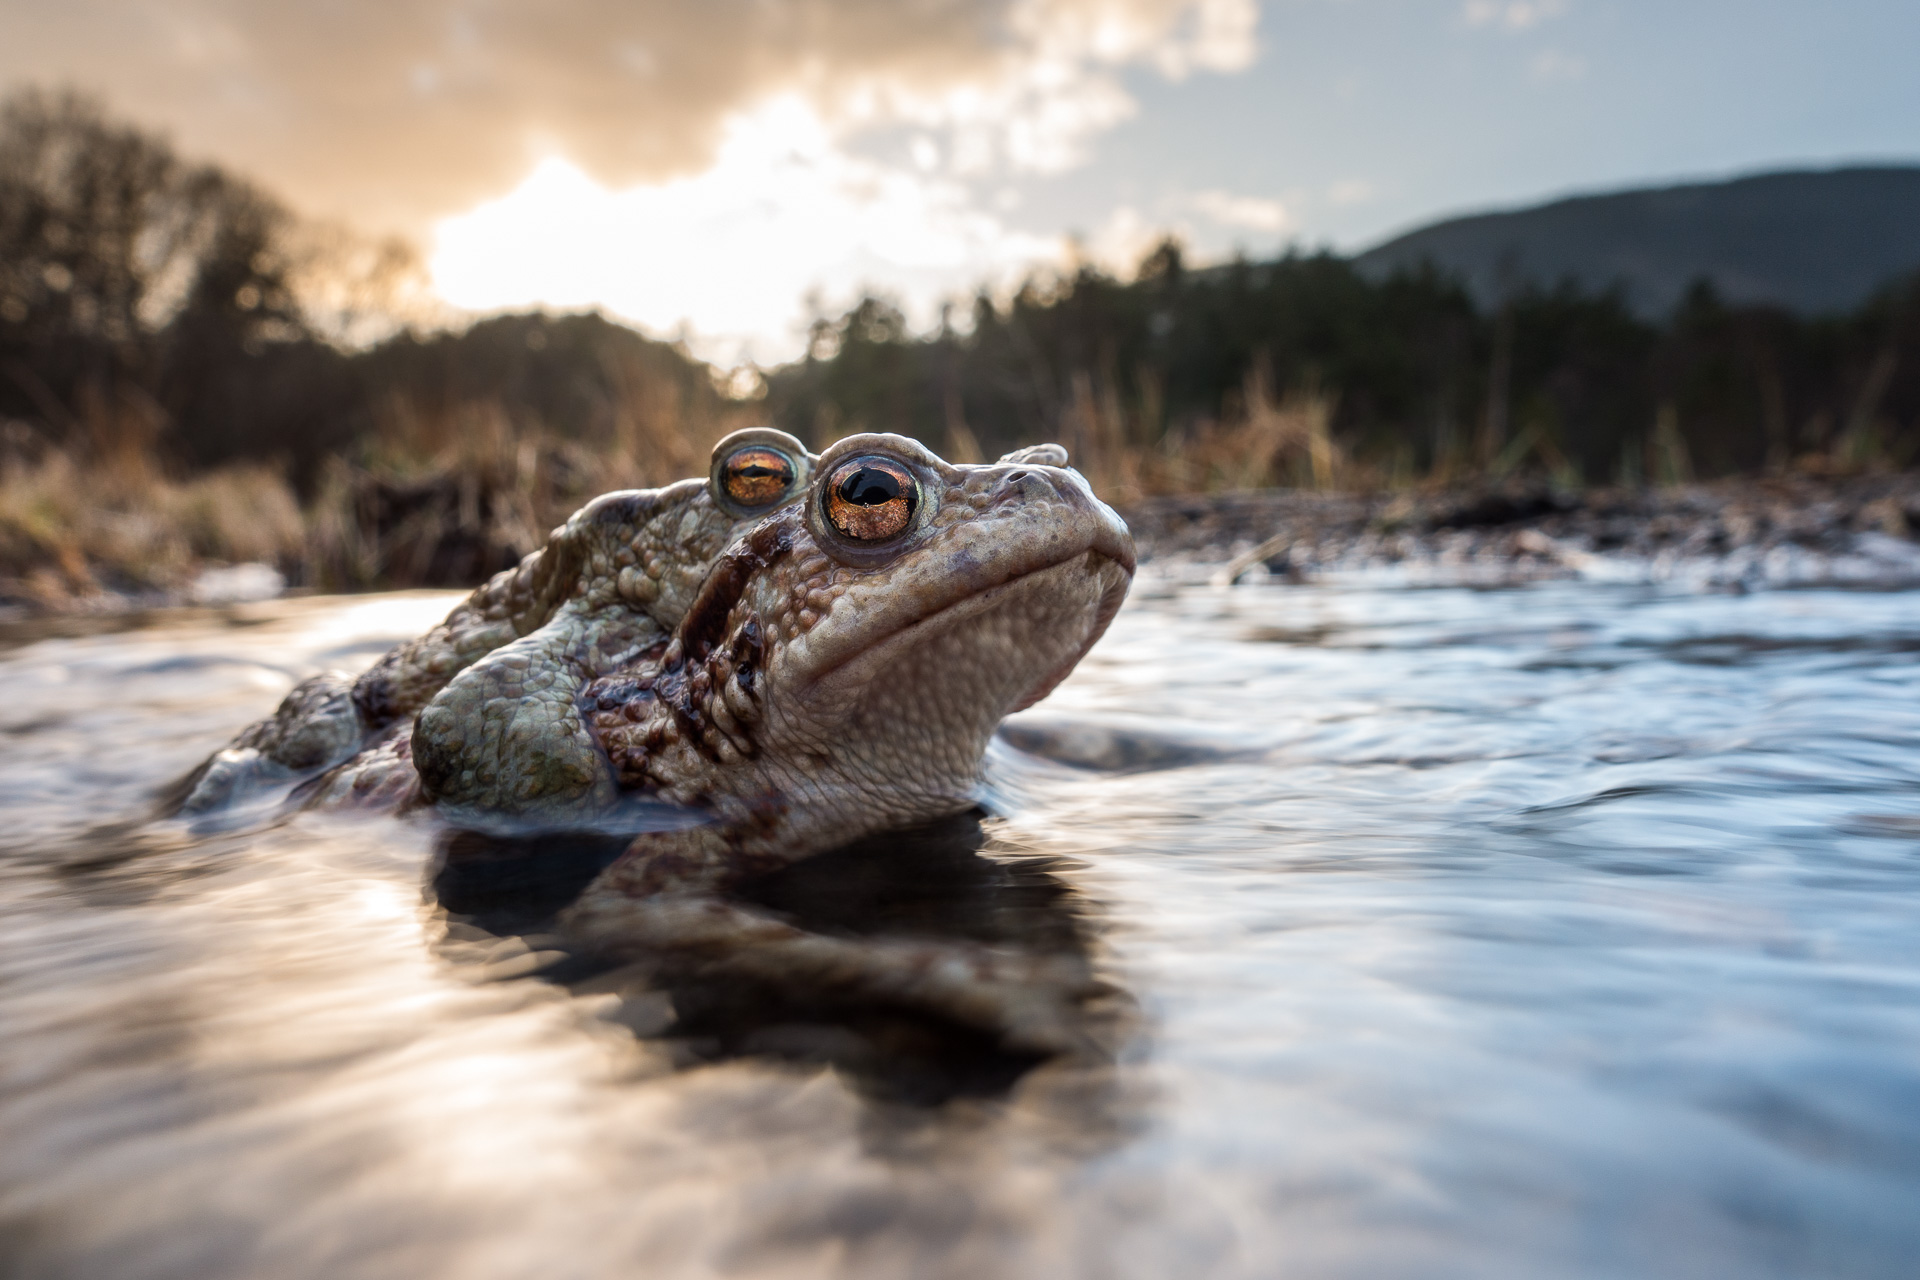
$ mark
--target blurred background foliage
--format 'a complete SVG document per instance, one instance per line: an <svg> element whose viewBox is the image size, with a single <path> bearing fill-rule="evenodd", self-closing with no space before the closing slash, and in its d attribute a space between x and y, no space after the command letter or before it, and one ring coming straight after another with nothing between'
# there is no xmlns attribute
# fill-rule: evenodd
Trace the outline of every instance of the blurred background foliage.
<svg viewBox="0 0 1920 1280"><path fill-rule="evenodd" d="M27 91L0 105L0 596L53 603L104 591L164 590L204 562L268 561L297 583L327 588L468 583L512 563L588 495L700 473L710 442L734 426L769 420L819 446L861 429L912 434L956 461L986 459L1035 440L1061 440L1105 496L1122 503L1159 493L1284 486L1347 490L1510 482L1643 485L1761 472L1839 473L1906 467L1920 455L1920 278L1893 282L1855 313L1810 317L1771 307L1728 304L1698 285L1664 322L1638 319L1618 294L1529 287L1487 307L1429 267L1374 278L1328 253L1194 268L1166 241L1125 281L1092 267L1030 280L1011 298L982 297L922 335L884 298L815 322L805 359L752 376L727 375L598 315L515 315L450 328L421 311L422 271L410 249L305 221L241 177L179 159L162 139L114 121L85 98Z"/></svg>
<svg viewBox="0 0 1920 1280"><path fill-rule="evenodd" d="M808 359L767 375L767 406L776 422L820 442L857 429L894 429L944 446L957 456L989 456L1036 438L1057 438L1122 500L1145 493L1270 485L1370 488L1539 474L1563 485L1663 482L1790 468L1823 471L1906 466L1920 451L1920 279L1894 282L1856 314L1807 318L1774 307L1729 305L1698 285L1663 325L1637 320L1618 295L1563 288L1519 291L1496 308L1478 309L1458 284L1425 268L1370 282L1346 260L1322 253L1189 270L1174 243L1163 243L1125 284L1089 266L1062 280L1029 282L1006 306L978 298L967 325L916 338L886 302L870 299L837 320L817 323Z"/></svg>

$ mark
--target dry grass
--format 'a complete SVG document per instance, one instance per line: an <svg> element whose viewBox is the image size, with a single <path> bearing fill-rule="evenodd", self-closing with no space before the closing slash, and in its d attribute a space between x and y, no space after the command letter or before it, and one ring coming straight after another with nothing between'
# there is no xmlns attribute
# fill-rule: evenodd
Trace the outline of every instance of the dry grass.
<svg viewBox="0 0 1920 1280"><path fill-rule="evenodd" d="M550 531L589 498L615 489L652 487L703 472L714 440L750 420L745 414L686 415L675 402L647 396L636 386L623 394L601 439L591 442L562 436L540 423L517 422L496 403L470 401L437 410L397 399L386 406L370 447L358 459L335 461L308 513L312 529L311 579L330 589L475 582L541 545Z"/></svg>
<svg viewBox="0 0 1920 1280"><path fill-rule="evenodd" d="M22 427L0 424L0 597L59 609L124 596L178 597L208 566L254 562L272 565L296 584L331 590L473 583L541 545L551 529L591 496L613 489L656 485L703 471L711 442L740 423L736 414L694 421L675 404L632 391L610 416L612 427L593 443L564 438L539 423L520 423L492 403L469 403L433 410L397 400L385 407L378 429L358 456L336 459L304 504L279 472L259 466L225 468L190 477L171 476L155 457L144 415L121 406L91 405L71 448L56 448Z"/></svg>
<svg viewBox="0 0 1920 1280"><path fill-rule="evenodd" d="M64 605L105 593L176 592L208 563L264 562L288 570L303 561L308 545L308 522L288 485L274 472L258 467L220 470L184 481L173 481L123 456L105 464L86 465L65 452L49 450L32 460L17 460L0 474L0 574L13 582L12 594L46 605Z"/></svg>
<svg viewBox="0 0 1920 1280"><path fill-rule="evenodd" d="M1256 364L1222 418L1168 431L1151 445L1146 424L1128 421L1116 395L1095 393L1091 378L1076 377L1067 441L1076 463L1105 497L1125 504L1153 495L1283 487L1328 491L1379 486L1378 468L1355 464L1330 434L1337 398L1313 386L1276 396L1265 367Z"/></svg>

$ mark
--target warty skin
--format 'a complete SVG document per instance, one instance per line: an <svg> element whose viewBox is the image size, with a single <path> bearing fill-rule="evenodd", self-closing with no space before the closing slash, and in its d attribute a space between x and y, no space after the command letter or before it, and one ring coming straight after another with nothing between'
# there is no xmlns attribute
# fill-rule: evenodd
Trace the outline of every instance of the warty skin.
<svg viewBox="0 0 1920 1280"><path fill-rule="evenodd" d="M732 434L715 447L712 475L652 490L611 492L588 503L517 566L493 576L425 635L393 649L357 678L338 672L324 672L297 685L273 716L250 727L185 781L181 810L208 813L332 769L308 797L310 802L397 806L417 798L411 774L411 736L417 715L461 676L467 677L453 697L503 732L502 760L525 769L505 779L506 790L538 794L541 778L555 767L541 750L514 756L515 747L555 741L565 768L565 743L533 730L536 711L565 713L554 695L561 686L582 684L637 648L662 641L681 618L714 560L744 526L803 493L813 458L786 433L757 429ZM773 503L748 508L727 500L722 485L725 460L767 446L791 458L797 470L788 491ZM529 680L546 698L523 708L515 696ZM386 761L408 761L407 777L397 776Z"/></svg>

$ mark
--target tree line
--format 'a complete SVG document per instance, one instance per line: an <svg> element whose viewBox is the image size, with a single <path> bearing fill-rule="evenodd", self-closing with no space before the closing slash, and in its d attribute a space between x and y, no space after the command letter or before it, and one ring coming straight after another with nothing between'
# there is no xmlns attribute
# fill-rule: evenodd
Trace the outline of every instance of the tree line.
<svg viewBox="0 0 1920 1280"><path fill-rule="evenodd" d="M1061 279L1034 279L1004 304L982 294L962 327L948 318L933 335L912 335L897 308L871 297L837 319L816 324L807 358L768 375L768 403L776 421L818 440L859 428L899 430L965 452L994 453L1037 438L1174 459L1258 415L1261 400L1314 404L1348 481L1373 484L1541 470L1569 484L1665 481L1772 470L1908 466L1920 453L1920 277L1893 283L1855 314L1805 318L1775 307L1731 304L1700 283L1662 325L1637 319L1619 295L1563 287L1521 289L1498 308L1478 309L1460 284L1429 268L1373 279L1333 254L1303 254L1194 269L1170 240L1145 259L1131 282L1089 266ZM1305 481L1312 472L1302 449L1291 470L1284 450L1275 456L1265 482Z"/></svg>
<svg viewBox="0 0 1920 1280"><path fill-rule="evenodd" d="M28 90L0 103L0 460L49 446L97 460L136 452L181 475L239 463L272 464L310 497L337 463L418 467L449 454L479 412L498 434L568 443L589 487L595 454L621 453L627 475L662 480L697 470L708 439L729 424L761 416L820 445L852 430L901 431L957 458L989 457L1034 440L1061 439L1100 478L1125 491L1277 484L1362 487L1539 472L1565 484L1664 481L1768 470L1904 467L1920 456L1920 278L1895 282L1853 314L1819 317L1724 301L1703 284L1662 324L1637 319L1618 295L1561 287L1520 290L1495 309L1477 307L1459 283L1429 268L1376 278L1325 252L1197 268L1168 240L1124 279L1095 267L1033 278L1008 299L982 294L923 334L880 297L816 322L804 358L765 372L758 403L728 400L713 372L684 352L594 315L493 317L463 328L409 329L389 302L414 265L406 249L308 223L242 177L180 159L161 138L113 120L87 98Z"/></svg>

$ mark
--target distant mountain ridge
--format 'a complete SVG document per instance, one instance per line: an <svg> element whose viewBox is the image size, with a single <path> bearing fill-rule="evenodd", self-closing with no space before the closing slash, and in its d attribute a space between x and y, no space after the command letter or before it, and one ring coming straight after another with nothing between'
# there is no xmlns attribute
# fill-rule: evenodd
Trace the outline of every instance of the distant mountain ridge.
<svg viewBox="0 0 1920 1280"><path fill-rule="evenodd" d="M1728 180L1573 197L1529 208L1453 218L1404 234L1357 255L1356 267L1373 279L1428 261L1463 280L1479 303L1490 306L1526 285L1550 287L1568 278L1593 291L1621 286L1632 309L1650 320L1666 316L1694 282L1704 277L1731 301L1777 304L1807 315L1852 310L1895 277L1920 269L1920 164L1769 173Z"/></svg>

